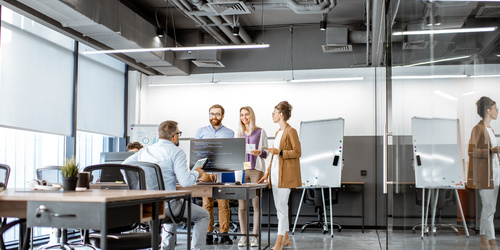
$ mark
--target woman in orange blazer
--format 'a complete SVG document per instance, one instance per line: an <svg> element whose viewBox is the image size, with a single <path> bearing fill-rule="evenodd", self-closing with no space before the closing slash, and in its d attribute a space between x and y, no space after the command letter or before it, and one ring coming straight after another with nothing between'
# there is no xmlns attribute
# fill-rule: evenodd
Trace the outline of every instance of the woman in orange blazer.
<svg viewBox="0 0 500 250"><path fill-rule="evenodd" d="M498 109L495 102L489 98L483 96L476 102L477 112L482 119L472 130L468 149L469 163L467 187L478 190L482 205L480 221L480 233L481 237L479 245L479 249L498 249L495 239L495 230L493 221L496 208L500 179L500 170L499 155L500 149L497 145L497 141L493 130L490 126L490 122L497 119L498 115Z"/></svg>
<svg viewBox="0 0 500 250"><path fill-rule="evenodd" d="M291 115L292 106L286 101L282 101L276 106L272 115L274 123L278 123L280 127L276 133L273 147L266 150L272 155L271 162L264 176L258 183L269 182L273 193L278 220L278 236L273 250L281 250L283 246L290 246L291 244L288 233L289 228L288 209L288 199L292 188L301 187L301 182L300 163L299 159L301 155L301 147L297 131L287 123Z"/></svg>

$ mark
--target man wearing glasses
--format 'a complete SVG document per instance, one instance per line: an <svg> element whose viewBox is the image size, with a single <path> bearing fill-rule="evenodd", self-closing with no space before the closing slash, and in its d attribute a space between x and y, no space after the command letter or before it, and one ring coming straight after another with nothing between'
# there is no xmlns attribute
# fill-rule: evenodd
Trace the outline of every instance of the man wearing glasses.
<svg viewBox="0 0 500 250"><path fill-rule="evenodd" d="M195 135L195 139L225 138L234 138L234 131L221 124L224 117L224 109L220 104L216 104L209 108L209 119L210 125L200 128ZM229 201L227 200L218 199L219 223L220 233L227 233L229 230L230 215L229 206ZM208 228L208 232L212 232L214 230L213 225L213 198L209 197L203 197L203 206L210 214L210 223ZM199 179L202 181L214 181L215 178L213 174L205 174ZM220 243L225 244L234 244L228 235L223 235ZM213 244L213 235L207 235L206 242L208 244Z"/></svg>
<svg viewBox="0 0 500 250"><path fill-rule="evenodd" d="M175 191L177 182L184 187L190 186L195 184L198 178L202 176L204 172L201 168L190 170L187 167L187 162L186 155L183 150L179 148L179 138L182 134L178 127L178 123L174 121L169 120L161 123L158 129L159 141L152 145L143 148L137 153L126 159L122 164L138 161L142 161L154 163L160 166L164 180L165 190ZM206 238L206 229L207 231L210 216L206 210L192 203L191 208L191 220L194 224L191 249L205 249ZM175 236L177 224L163 224L161 250L171 250L175 249ZM182 210L182 201L176 200L165 204L169 207L165 210L167 214L170 214L170 208L176 217ZM147 185L147 189L156 189L157 187ZM185 211L182 217L187 218L187 211ZM152 178L156 178L155 174Z"/></svg>

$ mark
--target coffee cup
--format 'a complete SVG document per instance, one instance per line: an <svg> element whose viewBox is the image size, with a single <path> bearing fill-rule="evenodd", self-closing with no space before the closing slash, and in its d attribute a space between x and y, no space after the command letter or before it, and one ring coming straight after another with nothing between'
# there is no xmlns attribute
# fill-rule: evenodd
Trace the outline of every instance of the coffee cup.
<svg viewBox="0 0 500 250"><path fill-rule="evenodd" d="M242 184L243 182L243 170L236 170L234 171L235 177L235 183L239 183Z"/></svg>

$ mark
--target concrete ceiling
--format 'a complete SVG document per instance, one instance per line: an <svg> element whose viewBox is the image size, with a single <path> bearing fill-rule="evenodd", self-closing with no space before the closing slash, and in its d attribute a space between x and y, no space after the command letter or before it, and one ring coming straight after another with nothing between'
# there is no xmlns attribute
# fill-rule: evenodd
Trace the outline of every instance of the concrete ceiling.
<svg viewBox="0 0 500 250"><path fill-rule="evenodd" d="M167 46L195 46L199 44L224 44L269 43L271 47L267 49L239 50L225 50L218 53L172 52L113 54L116 58L149 75L185 75L218 72L239 72L279 70L364 67L385 66L385 0L328 0L324 1L272 0L241 1L223 0L16 0L0 0L1 4L45 24L97 49L145 48ZM481 33L392 37L392 65L403 65L464 55L471 55L465 59L440 63L444 64L497 63L500 58L495 55L500 54L500 29L493 32ZM464 1L427 1L406 0L402 1L387 1L392 4L389 9L394 13L393 30L411 30L498 26L500 17L500 3ZM442 25L433 27L423 25L429 13L442 18ZM157 27L166 29L167 38L157 39L155 35ZM336 53L324 53L322 45L336 44ZM322 32L318 25L324 16L329 28L336 27ZM232 37L231 31L236 22L240 28L240 36ZM199 67L196 63L208 58L210 67ZM217 8L230 12L216 13ZM238 13L248 10L248 14ZM366 43L367 34L370 42Z"/></svg>

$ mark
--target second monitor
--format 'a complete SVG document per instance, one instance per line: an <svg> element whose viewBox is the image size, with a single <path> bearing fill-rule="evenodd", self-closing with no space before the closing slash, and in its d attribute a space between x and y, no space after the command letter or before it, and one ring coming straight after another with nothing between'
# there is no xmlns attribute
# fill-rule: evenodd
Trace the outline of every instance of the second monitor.
<svg viewBox="0 0 500 250"><path fill-rule="evenodd" d="M190 166L193 166L200 158L208 158L208 161L203 170L209 172L232 172L235 170L243 170L243 164L244 166L246 144L244 138L215 138L213 139L192 139L190 142Z"/></svg>

